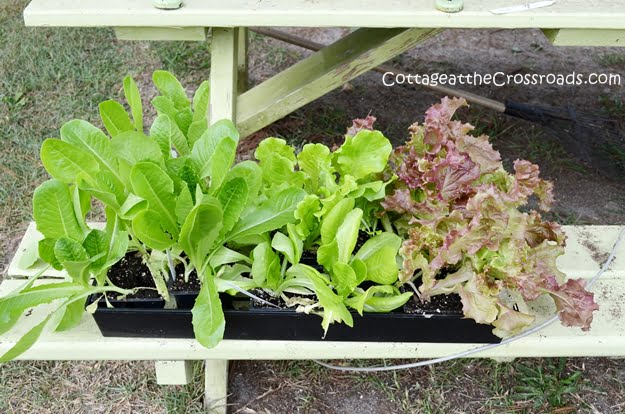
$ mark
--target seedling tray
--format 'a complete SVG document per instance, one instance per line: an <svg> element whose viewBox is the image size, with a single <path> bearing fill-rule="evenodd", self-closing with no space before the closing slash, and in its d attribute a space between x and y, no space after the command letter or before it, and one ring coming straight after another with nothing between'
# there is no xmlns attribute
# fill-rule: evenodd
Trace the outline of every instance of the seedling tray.
<svg viewBox="0 0 625 414"><path fill-rule="evenodd" d="M227 298L223 298L226 325L224 339L249 340L333 341L378 342L434 342L457 343L495 343L501 340L492 334L492 326L479 324L458 315L419 315L400 312L384 313L365 313L363 317L353 312L354 328L341 324L332 324L324 338L320 316L303 314L290 309L264 309L253 308L242 310L234 309ZM191 311L186 309L169 309L111 308L99 307L93 316L104 337L189 338L194 338Z"/></svg>

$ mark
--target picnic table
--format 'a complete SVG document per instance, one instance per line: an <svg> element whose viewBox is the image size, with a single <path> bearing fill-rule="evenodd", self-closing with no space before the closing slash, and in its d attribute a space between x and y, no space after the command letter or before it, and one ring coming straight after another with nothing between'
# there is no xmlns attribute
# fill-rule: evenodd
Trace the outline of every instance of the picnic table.
<svg viewBox="0 0 625 414"><path fill-rule="evenodd" d="M26 26L113 27L119 40L188 40L205 41L209 32L211 37L210 120L233 119L244 137L266 126L384 62L449 28L539 28L555 45L625 46L625 0L608 0L591 4L586 0L559 0L553 6L516 13L495 15L489 10L510 5L508 0L465 0L464 11L446 14L435 9L433 0L229 0L186 0L180 9L159 11L150 0L33 0L24 11ZM186 384L191 377L190 360L206 360L206 403L218 411L226 412L228 360L251 359L431 358L474 348L475 344L311 342L224 340L214 349L205 349L193 339L104 338L99 332L91 316L87 313L78 327L68 332L45 333L35 345L19 358L26 360L154 360L159 384ZM622 315L625 291L625 254L621 253L593 289L600 307L589 332L553 325L524 339L475 355L495 358L571 356L625 356L625 319ZM346 36L250 89L247 78L248 28L261 27L359 27ZM569 238L565 255L559 259L560 269L572 277L591 278L598 270L623 226L564 226ZM31 223L10 266L8 278L0 286L0 296L20 285L34 270L20 267L21 257L41 236ZM37 317L24 317L15 330L0 338L0 354L9 349ZM62 272L48 271L46 284L64 276ZM554 311L544 304L543 314L550 315ZM43 305L32 314L47 311Z"/></svg>

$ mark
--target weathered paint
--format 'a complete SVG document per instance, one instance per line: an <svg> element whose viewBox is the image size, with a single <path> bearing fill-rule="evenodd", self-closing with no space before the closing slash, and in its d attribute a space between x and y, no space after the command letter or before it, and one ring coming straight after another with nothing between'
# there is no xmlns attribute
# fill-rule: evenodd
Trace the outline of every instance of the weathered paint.
<svg viewBox="0 0 625 414"><path fill-rule="evenodd" d="M272 0L185 0L183 7L177 10L157 10L150 1L106 0L33 0L24 13L26 26L193 26L236 27L266 26L321 27L373 27L502 28L540 28L625 29L625 3L621 0L600 0L590 5L588 0L561 0L552 6L529 11L502 15L493 15L489 10L509 6L510 0L466 0L463 11L456 13L446 13L436 10L434 0Z"/></svg>
<svg viewBox="0 0 625 414"><path fill-rule="evenodd" d="M118 39L123 40L137 40L160 41L205 41L207 29L204 27L115 27L115 34Z"/></svg>
<svg viewBox="0 0 625 414"><path fill-rule="evenodd" d="M242 137L246 136L281 118L295 110L340 86L365 72L438 33L439 29L373 29L368 28L357 30L294 65L239 96L237 104L237 126Z"/></svg>
<svg viewBox="0 0 625 414"><path fill-rule="evenodd" d="M189 384L193 378L193 361L155 361L156 380L159 385L182 385Z"/></svg>
<svg viewBox="0 0 625 414"><path fill-rule="evenodd" d="M237 76L238 74L238 38L239 32L237 28L212 28L211 55L210 96L209 122L213 123L222 119L229 119L235 121L236 107L236 102L238 94Z"/></svg>
<svg viewBox="0 0 625 414"><path fill-rule="evenodd" d="M591 29L544 29L543 31L547 38L556 46L625 46L625 30Z"/></svg>
<svg viewBox="0 0 625 414"><path fill-rule="evenodd" d="M215 414L227 414L227 395L228 373L228 360L205 360L205 389L204 404L206 409Z"/></svg>

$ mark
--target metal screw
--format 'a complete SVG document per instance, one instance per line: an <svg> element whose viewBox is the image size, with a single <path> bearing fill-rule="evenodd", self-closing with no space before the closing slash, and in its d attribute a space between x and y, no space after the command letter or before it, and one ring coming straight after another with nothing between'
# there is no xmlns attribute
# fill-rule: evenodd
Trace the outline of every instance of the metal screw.
<svg viewBox="0 0 625 414"><path fill-rule="evenodd" d="M161 9L177 9L181 7L182 5L182 0L155 0L153 1L154 7Z"/></svg>
<svg viewBox="0 0 625 414"><path fill-rule="evenodd" d="M437 10L448 13L453 13L461 11L463 7L464 0L435 0L435 6Z"/></svg>

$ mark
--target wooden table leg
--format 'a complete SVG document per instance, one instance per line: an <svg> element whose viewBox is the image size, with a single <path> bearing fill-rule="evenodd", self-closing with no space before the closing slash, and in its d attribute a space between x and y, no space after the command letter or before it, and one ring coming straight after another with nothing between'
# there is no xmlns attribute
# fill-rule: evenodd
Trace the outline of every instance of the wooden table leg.
<svg viewBox="0 0 625 414"><path fill-rule="evenodd" d="M160 385L185 385L191 382L193 378L193 361L156 361L155 364L157 383Z"/></svg>
<svg viewBox="0 0 625 414"><path fill-rule="evenodd" d="M239 34L239 28L212 28L211 61L209 125L221 119L230 119L235 123L236 106L236 102L238 95L238 87L237 83L239 66L238 64Z"/></svg>
<svg viewBox="0 0 625 414"><path fill-rule="evenodd" d="M228 360L206 360L205 363L205 401L204 399L205 408L212 413L219 414L226 414L227 410L227 395L228 373Z"/></svg>

